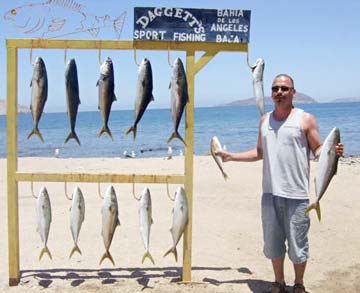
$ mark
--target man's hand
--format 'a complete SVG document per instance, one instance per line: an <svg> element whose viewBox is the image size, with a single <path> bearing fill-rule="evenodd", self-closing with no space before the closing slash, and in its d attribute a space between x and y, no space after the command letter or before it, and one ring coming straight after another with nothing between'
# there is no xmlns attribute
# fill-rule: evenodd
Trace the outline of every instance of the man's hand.
<svg viewBox="0 0 360 293"><path fill-rule="evenodd" d="M221 157L223 162L227 162L232 160L232 153L222 150L217 150L219 151L215 151L215 155L219 156Z"/></svg>

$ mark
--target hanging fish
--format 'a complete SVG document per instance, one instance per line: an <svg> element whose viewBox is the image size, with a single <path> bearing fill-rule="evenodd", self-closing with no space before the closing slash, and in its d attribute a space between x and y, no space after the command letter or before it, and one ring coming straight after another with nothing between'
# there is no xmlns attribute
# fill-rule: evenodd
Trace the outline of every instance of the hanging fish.
<svg viewBox="0 0 360 293"><path fill-rule="evenodd" d="M264 65L264 60L262 58L258 58L253 66L251 66L252 73L253 79L253 89L257 107L259 111L261 116L265 113L264 106L264 98L263 79L263 75L265 64Z"/></svg>
<svg viewBox="0 0 360 293"><path fill-rule="evenodd" d="M43 244L43 248L41 250L39 257L39 262L45 253L48 254L49 258L52 259L51 253L47 246L47 243L52 219L51 206L49 195L46 188L43 185L40 190L39 195L37 199L36 211L37 215L37 230L40 235Z"/></svg>
<svg viewBox="0 0 360 293"><path fill-rule="evenodd" d="M135 121L133 125L129 129L126 133L126 135L133 131L135 141L136 137L137 125L141 119L149 103L155 100L152 93L153 87L153 82L151 65L150 61L146 58L144 58L141 63L138 70L138 78L136 88L135 111Z"/></svg>
<svg viewBox="0 0 360 293"><path fill-rule="evenodd" d="M184 140L179 133L178 129L182 116L184 109L186 105L189 100L187 82L185 70L182 62L180 58L176 58L172 67L172 72L171 79L169 87L171 91L171 110L172 118L174 125L174 131L167 141L169 143L173 138L177 138L181 140L185 144L186 144Z"/></svg>
<svg viewBox="0 0 360 293"><path fill-rule="evenodd" d="M106 191L105 196L103 201L102 212L102 235L106 251L101 258L99 264L101 264L107 257L111 261L114 266L116 265L111 255L109 250L115 231L116 227L120 225L120 222L118 216L118 206L116 194L113 186L109 186Z"/></svg>
<svg viewBox="0 0 360 293"><path fill-rule="evenodd" d="M188 222L188 205L186 196L183 187L178 187L176 192L173 213L173 219L172 226L170 230L172 237L173 241L173 245L164 255L164 257L173 252L176 262L177 260L177 251L176 246L184 232L185 229Z"/></svg>
<svg viewBox="0 0 360 293"><path fill-rule="evenodd" d="M75 59L70 59L67 64L65 75L66 95L67 108L67 112L70 122L70 126L71 130L69 134L64 143L65 144L72 138L76 140L80 146L80 141L75 131L76 119L77 117L78 107L80 103L79 92L79 88L77 70Z"/></svg>
<svg viewBox="0 0 360 293"><path fill-rule="evenodd" d="M47 100L48 92L48 82L47 73L44 61L41 57L37 57L34 64L32 80L31 79L30 87L32 88L31 93L31 103L30 108L34 124L34 127L27 137L28 140L34 133L38 136L43 143L44 141L42 135L39 130L38 126L45 104Z"/></svg>
<svg viewBox="0 0 360 293"><path fill-rule="evenodd" d="M98 109L100 110L103 120L104 125L100 132L99 131L98 137L99 137L106 132L110 137L113 140L112 134L108 126L108 122L111 110L112 103L117 100L114 91L115 86L114 81L114 72L112 60L108 57L103 63L100 68L100 76L97 82L98 89L99 99Z"/></svg>
<svg viewBox="0 0 360 293"><path fill-rule="evenodd" d="M152 256L149 251L149 247L150 235L151 225L153 224L152 215L152 204L150 192L148 188L144 188L141 195L139 209L140 229L141 237L142 237L145 249L146 250L142 258L142 264L146 258L149 258L152 263L155 264Z"/></svg>
<svg viewBox="0 0 360 293"><path fill-rule="evenodd" d="M72 195L72 204L70 210L70 227L74 244L74 246L70 253L69 260L75 252L82 254L80 249L78 246L78 240L81 227L83 222L85 218L85 203L83 195L79 187L76 187Z"/></svg>

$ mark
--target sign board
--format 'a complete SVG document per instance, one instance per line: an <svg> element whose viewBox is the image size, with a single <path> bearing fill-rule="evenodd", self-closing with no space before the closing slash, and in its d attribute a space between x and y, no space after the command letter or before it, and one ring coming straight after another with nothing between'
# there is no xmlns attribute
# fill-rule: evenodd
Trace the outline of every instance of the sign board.
<svg viewBox="0 0 360 293"><path fill-rule="evenodd" d="M133 40L157 40L180 41L207 42L230 43L249 43L250 25L251 10L227 9L202 9L180 8L142 7L134 7L134 23Z"/></svg>

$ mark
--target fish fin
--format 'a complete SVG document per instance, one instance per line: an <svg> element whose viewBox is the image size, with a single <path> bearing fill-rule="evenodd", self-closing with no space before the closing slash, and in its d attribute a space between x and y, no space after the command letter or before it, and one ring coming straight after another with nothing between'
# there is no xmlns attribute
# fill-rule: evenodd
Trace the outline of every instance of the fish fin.
<svg viewBox="0 0 360 293"><path fill-rule="evenodd" d="M131 126L126 133L127 136L130 132L133 132L133 137L134 141L136 140L137 126L135 125L133 126Z"/></svg>
<svg viewBox="0 0 360 293"><path fill-rule="evenodd" d="M81 145L80 141L77 135L73 130L72 132L70 132L68 136L64 142L65 145L71 138L72 138L76 140L79 145Z"/></svg>
<svg viewBox="0 0 360 293"><path fill-rule="evenodd" d="M176 247L173 247L171 248L165 253L163 257L165 257L171 253L173 253L175 258L176 263L177 261L177 252Z"/></svg>
<svg viewBox="0 0 360 293"><path fill-rule="evenodd" d="M171 88L171 82L169 82L168 90L169 89Z"/></svg>
<svg viewBox="0 0 360 293"><path fill-rule="evenodd" d="M81 256L82 254L82 253L80 249L77 245L76 243L74 247L71 251L69 257L70 260L72 256L75 252L78 252Z"/></svg>
<svg viewBox="0 0 360 293"><path fill-rule="evenodd" d="M102 262L107 258L110 260L114 267L115 265L115 263L109 251L106 251L103 255L100 260L99 264L100 266Z"/></svg>
<svg viewBox="0 0 360 293"><path fill-rule="evenodd" d="M153 94L150 99L151 101L155 101Z"/></svg>
<svg viewBox="0 0 360 293"><path fill-rule="evenodd" d="M97 80L96 86L99 86L99 80Z"/></svg>
<svg viewBox="0 0 360 293"><path fill-rule="evenodd" d="M320 206L319 202L316 202L312 204L305 210L305 214L306 214L313 209L315 209L317 214L317 216L320 222L321 220L321 213Z"/></svg>
<svg viewBox="0 0 360 293"><path fill-rule="evenodd" d="M42 136L42 135L37 127L34 127L32 131L31 131L27 137L27 139L31 139L29 138L34 134L36 134L40 139L43 143L45 142Z"/></svg>
<svg viewBox="0 0 360 293"><path fill-rule="evenodd" d="M153 218L151 218L151 224L154 224Z"/></svg>
<svg viewBox="0 0 360 293"><path fill-rule="evenodd" d="M120 226L120 220L117 218L116 226Z"/></svg>
<svg viewBox="0 0 360 293"><path fill-rule="evenodd" d="M113 142L114 140L112 134L110 130L107 126L104 126L101 130L98 135L98 137L102 137L100 136L104 133L107 133L112 140Z"/></svg>
<svg viewBox="0 0 360 293"><path fill-rule="evenodd" d="M170 143L173 138L177 138L182 141L185 146L186 146L186 144L184 140L179 133L175 132L173 132L171 136L168 138L167 143Z"/></svg>
<svg viewBox="0 0 360 293"><path fill-rule="evenodd" d="M149 251L148 251L143 255L142 260L142 265L147 257L155 266L154 258L153 260L153 258Z"/></svg>
<svg viewBox="0 0 360 293"><path fill-rule="evenodd" d="M45 253L48 254L49 257L52 261L52 256L50 251L47 246L43 248L42 248L41 252L40 250L39 261L40 261Z"/></svg>
<svg viewBox="0 0 360 293"><path fill-rule="evenodd" d="M117 98L115 94L113 96L113 101L117 101Z"/></svg>

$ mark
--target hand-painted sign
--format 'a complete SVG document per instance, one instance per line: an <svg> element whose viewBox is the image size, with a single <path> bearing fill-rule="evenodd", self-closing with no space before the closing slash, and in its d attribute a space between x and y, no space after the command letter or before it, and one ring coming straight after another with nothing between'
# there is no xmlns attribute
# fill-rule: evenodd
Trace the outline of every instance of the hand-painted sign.
<svg viewBox="0 0 360 293"><path fill-rule="evenodd" d="M134 40L160 40L183 41L206 42L231 43L249 43L250 25L250 19L251 11L247 10L229 9L202 9L180 8L142 7L134 7L134 29L133 36Z"/></svg>

